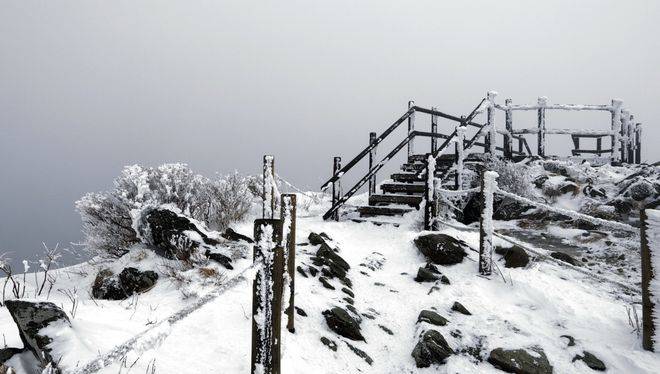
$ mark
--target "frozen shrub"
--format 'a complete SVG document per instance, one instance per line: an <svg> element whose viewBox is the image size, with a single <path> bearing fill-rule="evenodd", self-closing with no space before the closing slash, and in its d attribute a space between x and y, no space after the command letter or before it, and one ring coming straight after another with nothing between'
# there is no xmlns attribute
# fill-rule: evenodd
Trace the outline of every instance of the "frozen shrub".
<svg viewBox="0 0 660 374"><path fill-rule="evenodd" d="M194 173L184 164L164 164L156 168L144 168L138 165L125 167L121 174L114 182L114 189L103 193L89 193L76 202L76 208L82 217L82 229L85 239L85 248L114 256L119 256L125 253L129 247L139 241L133 226L134 216L144 208L169 204L176 207L185 215L205 223L210 228L216 230L224 229L233 222L243 219L249 210L254 196L250 190L250 177L244 177L235 173L212 180Z"/></svg>
<svg viewBox="0 0 660 374"><path fill-rule="evenodd" d="M496 159L488 162L487 166L488 170L494 171L498 173L497 183L499 188L503 190L520 196L527 197L531 196L530 190L531 178L528 167L511 162Z"/></svg>

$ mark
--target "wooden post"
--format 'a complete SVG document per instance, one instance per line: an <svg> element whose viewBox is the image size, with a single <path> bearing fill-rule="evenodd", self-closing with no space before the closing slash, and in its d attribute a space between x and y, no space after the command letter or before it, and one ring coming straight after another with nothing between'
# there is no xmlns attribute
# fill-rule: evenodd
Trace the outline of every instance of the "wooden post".
<svg viewBox="0 0 660 374"><path fill-rule="evenodd" d="M262 208L262 217L271 219L275 218L276 202L277 197L275 195L276 188L275 181L275 172L274 157L271 155L263 155L263 171L262 175L263 179Z"/></svg>
<svg viewBox="0 0 660 374"><path fill-rule="evenodd" d="M597 155L600 157L602 153L602 138L600 137L599 136L596 140L596 145Z"/></svg>
<svg viewBox="0 0 660 374"><path fill-rule="evenodd" d="M377 136L376 132L370 132L369 144L373 147L369 152L369 156L368 163L369 170L371 170L375 161L376 155L376 150L375 141ZM368 195L370 196L375 193L376 187L376 173L374 173L372 177L369 178Z"/></svg>
<svg viewBox="0 0 660 374"><path fill-rule="evenodd" d="M619 163L621 160L620 142L621 120L622 117L621 112L623 101L618 99L612 99L612 119L611 130L613 134L611 137L612 150L611 163Z"/></svg>
<svg viewBox="0 0 660 374"><path fill-rule="evenodd" d="M295 194L283 194L281 198L281 219L283 222L283 246L285 250L285 261L289 285L288 300L288 304L285 310L287 317L287 328L289 332L295 332L294 318L295 314L295 304L294 300L295 290L295 274L296 230L296 214L297 198Z"/></svg>
<svg viewBox="0 0 660 374"><path fill-rule="evenodd" d="M641 135L642 127L641 123L637 123L635 129L635 140L636 144L635 149L635 163L640 165L641 161Z"/></svg>
<svg viewBox="0 0 660 374"><path fill-rule="evenodd" d="M483 171L481 179L481 202L480 229L479 267L479 274L488 276L492 274L493 230L493 222L492 218L493 210L493 197L494 193L497 188L497 180L498 174L493 171Z"/></svg>
<svg viewBox="0 0 660 374"><path fill-rule="evenodd" d="M256 244L254 248L254 261L262 264L261 269L257 272L253 285L252 318L251 374L280 374L281 313L284 266L284 250L281 245L283 225L282 220L270 219L257 219L254 223L254 236Z"/></svg>
<svg viewBox="0 0 660 374"><path fill-rule="evenodd" d="M660 255L654 252L660 250L660 244L658 240L660 228L660 211L651 209L640 210L641 230L641 246L642 300L642 342L643 348L650 351L654 351L654 345L656 330L654 321L657 317L655 314L655 309L659 296L653 293L658 289L659 281L656 274L660 269L655 269L653 257Z"/></svg>
<svg viewBox="0 0 660 374"><path fill-rule="evenodd" d="M486 96L489 103L487 109L487 125L489 126L489 130L486 143L488 146L487 153L494 157L496 152L496 140L495 115L495 99L498 93L494 91L489 91Z"/></svg>
<svg viewBox="0 0 660 374"><path fill-rule="evenodd" d="M435 135L436 133L437 135L437 115L432 114L431 117L431 133ZM431 141L431 153L434 155L437 149L437 138L432 136ZM436 111L437 107L431 107L432 111Z"/></svg>
<svg viewBox="0 0 660 374"><path fill-rule="evenodd" d="M634 125L634 117L631 113L629 120L626 130L627 142L626 140L627 148L627 152L626 161L631 164L634 163L634 145L635 147L633 131Z"/></svg>
<svg viewBox="0 0 660 374"><path fill-rule="evenodd" d="M512 139L511 134L513 130L512 125L512 110L509 108L512 102L510 98L505 100L505 108L506 106L505 115L505 128L508 133L504 135L504 155L505 159L512 159Z"/></svg>
<svg viewBox="0 0 660 374"><path fill-rule="evenodd" d="M456 142L456 168L455 189L458 190L462 189L463 183L464 159L465 158L464 151L465 131L465 127L459 125L456 128L457 139Z"/></svg>
<svg viewBox="0 0 660 374"><path fill-rule="evenodd" d="M524 144L522 135L521 134L518 138L518 149L519 155L523 153L524 146L523 148L523 146Z"/></svg>
<svg viewBox="0 0 660 374"><path fill-rule="evenodd" d="M435 173L436 161L433 155L429 155L427 160L426 169L425 192L425 204L424 227L425 230L433 230L435 226L435 221L437 214L437 203L436 186Z"/></svg>
<svg viewBox="0 0 660 374"><path fill-rule="evenodd" d="M622 109L621 114L621 128L619 132L620 139L621 143L620 152L620 160L624 163L628 161L626 157L627 155L627 138L626 140L627 131L630 121L630 112L626 109Z"/></svg>
<svg viewBox="0 0 660 374"><path fill-rule="evenodd" d="M332 202L333 206L338 202L341 196L341 178L339 178L334 182L332 184ZM334 157L333 162L333 176L337 175L337 174L341 168L341 157ZM339 221L339 210L337 209L333 214L332 220Z"/></svg>
<svg viewBox="0 0 660 374"><path fill-rule="evenodd" d="M538 112L538 147L537 152L540 157L546 157L546 132L546 111L545 107L547 104L547 97L538 97L538 104L539 107Z"/></svg>
<svg viewBox="0 0 660 374"><path fill-rule="evenodd" d="M415 112L413 111L408 118L408 136L409 136L414 132L415 122ZM411 138L408 144L408 160L412 159L411 158L414 154L414 138ZM408 109L410 110L414 105L414 101L410 100L408 103Z"/></svg>
<svg viewBox="0 0 660 374"><path fill-rule="evenodd" d="M574 144L574 147L577 152L576 153L575 151L576 155L581 156L580 147L580 137L577 135L572 135L572 140Z"/></svg>

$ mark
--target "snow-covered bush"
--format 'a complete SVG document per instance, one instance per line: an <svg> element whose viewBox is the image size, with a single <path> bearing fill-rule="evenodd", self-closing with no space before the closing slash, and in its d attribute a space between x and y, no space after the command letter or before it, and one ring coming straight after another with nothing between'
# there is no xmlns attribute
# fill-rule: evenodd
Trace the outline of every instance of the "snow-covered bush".
<svg viewBox="0 0 660 374"><path fill-rule="evenodd" d="M495 159L488 162L487 166L487 170L494 171L498 173L497 183L499 188L503 190L520 196L527 197L531 197L531 191L530 187L531 183L531 177L529 168L524 165L497 159Z"/></svg>
<svg viewBox="0 0 660 374"><path fill-rule="evenodd" d="M84 244L87 249L115 256L123 255L129 247L139 241L133 225L134 216L144 208L169 204L180 210L183 214L206 224L210 229L219 230L223 229L233 222L243 219L249 210L254 196L250 191L250 177L244 177L235 173L212 180L195 173L184 164L177 163L162 165L156 168L146 168L136 165L125 167L121 174L114 182L114 190L98 193L89 193L76 202L76 207L82 218L82 229L85 239Z"/></svg>

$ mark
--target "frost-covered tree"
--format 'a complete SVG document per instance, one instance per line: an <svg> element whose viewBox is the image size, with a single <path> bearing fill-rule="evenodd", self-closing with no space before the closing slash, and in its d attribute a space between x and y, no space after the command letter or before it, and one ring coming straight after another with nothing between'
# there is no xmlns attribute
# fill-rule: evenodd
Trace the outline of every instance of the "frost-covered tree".
<svg viewBox="0 0 660 374"><path fill-rule="evenodd" d="M162 165L156 168L144 168L138 165L127 166L115 181L113 190L100 193L89 193L76 202L76 208L82 217L82 229L85 239L85 247L91 250L116 256L120 256L132 245L139 241L133 223L135 218L144 208L168 204L176 207L185 215L205 223L210 228L216 230L224 229L233 222L243 219L249 210L254 196L249 189L251 177L245 177L235 173L212 180L195 173L184 164L176 163Z"/></svg>

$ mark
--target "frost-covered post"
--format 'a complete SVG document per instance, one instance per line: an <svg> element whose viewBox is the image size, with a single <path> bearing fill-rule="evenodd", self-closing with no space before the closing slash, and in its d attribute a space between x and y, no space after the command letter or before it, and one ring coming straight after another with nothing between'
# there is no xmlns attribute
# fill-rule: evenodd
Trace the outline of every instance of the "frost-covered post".
<svg viewBox="0 0 660 374"><path fill-rule="evenodd" d="M408 136L412 136L410 135L414 132L415 122L415 113L414 109L410 115L409 114L408 121ZM410 138L410 140L408 143L408 161L414 154L414 138ZM408 102L408 106L409 112L414 106L414 102L415 101L411 100Z"/></svg>
<svg viewBox="0 0 660 374"><path fill-rule="evenodd" d="M435 175L436 163L435 157L433 155L429 155L427 161L426 169L425 192L425 204L424 227L425 230L433 230L436 225L435 221L437 214L437 206L436 183Z"/></svg>
<svg viewBox="0 0 660 374"><path fill-rule="evenodd" d="M621 162L620 140L621 124L622 112L621 108L622 108L623 101L618 99L612 99L612 123L611 128L612 134L611 139L612 147L612 155L611 162L616 163Z"/></svg>
<svg viewBox="0 0 660 374"><path fill-rule="evenodd" d="M489 91L486 96L488 101L487 112L487 118L488 134L485 142L488 146L487 152L493 157L495 155L496 145L496 139L495 116L495 99L498 93L494 91Z"/></svg>
<svg viewBox="0 0 660 374"><path fill-rule="evenodd" d="M635 147L633 131L634 125L634 117L631 113L629 120L626 130L627 148L627 152L626 161L631 164L634 163L634 145Z"/></svg>
<svg viewBox="0 0 660 374"><path fill-rule="evenodd" d="M650 351L654 351L654 344L660 337L656 334L660 334L660 321L657 314L656 307L660 302L660 277L656 276L660 269L660 210L647 209L640 212L641 228L641 261L642 283L642 340L643 348Z"/></svg>
<svg viewBox="0 0 660 374"><path fill-rule="evenodd" d="M641 161L641 137L642 125L641 123L637 123L635 127L635 163L640 165Z"/></svg>
<svg viewBox="0 0 660 374"><path fill-rule="evenodd" d="M479 273L483 275L492 275L493 229L493 197L497 187L497 180L498 174L493 171L484 171L481 180L481 203L482 211L480 217L480 237L479 260Z"/></svg>
<svg viewBox="0 0 660 374"><path fill-rule="evenodd" d="M539 97L538 100L538 144L538 148L537 152L540 157L545 157L546 153L545 151L546 141L546 115L547 97Z"/></svg>
<svg viewBox="0 0 660 374"><path fill-rule="evenodd" d="M274 157L271 155L263 155L263 178L262 213L262 217L271 219L275 218L276 202L276 195L275 172Z"/></svg>
<svg viewBox="0 0 660 374"><path fill-rule="evenodd" d="M334 207L341 197L341 177L337 177L336 181L332 182L332 204ZM341 157L333 157L333 176L337 176L341 167ZM333 213L332 218L333 220L338 221L339 219L339 208Z"/></svg>
<svg viewBox="0 0 660 374"><path fill-rule="evenodd" d="M257 272L253 284L252 318L251 373L256 374L280 374L280 342L283 277L284 273L284 250L281 245L282 239L283 224L282 220L270 219L257 219L254 223L254 236L255 240L254 253L254 262L262 265Z"/></svg>
<svg viewBox="0 0 660 374"><path fill-rule="evenodd" d="M297 198L295 194L283 194L281 197L281 219L283 222L283 246L285 250L285 260L288 285L288 298L284 297L284 301L288 303L285 309L287 316L287 329L291 332L295 332L294 318L295 314L295 305L294 301L295 287L295 261L296 239L296 216ZM285 289L285 296L287 296L287 293Z"/></svg>
<svg viewBox="0 0 660 374"><path fill-rule="evenodd" d="M437 115L433 114L431 116L431 132L433 135L437 134ZM435 136L431 136L431 154L435 154L437 147L437 139ZM434 113L437 109L436 107L432 107L431 109Z"/></svg>
<svg viewBox="0 0 660 374"><path fill-rule="evenodd" d="M504 136L504 155L505 159L512 159L512 130L513 132L512 123L512 110L509 108L512 102L510 98L505 100L505 128L507 132Z"/></svg>
<svg viewBox="0 0 660 374"><path fill-rule="evenodd" d="M625 109L622 109L621 114L621 124L620 137L621 147L620 152L621 152L620 156L622 162L627 162L626 155L627 157L627 144L628 146L627 137L627 131L630 121L631 116L629 110Z"/></svg>
<svg viewBox="0 0 660 374"><path fill-rule="evenodd" d="M375 146L377 136L376 132L370 132L369 137L369 144L372 148L370 149L369 154L368 162L369 172L373 167L375 161L376 155L376 144ZM370 196L375 193L376 185L376 172L369 178L368 195Z"/></svg>
<svg viewBox="0 0 660 374"><path fill-rule="evenodd" d="M464 161L464 151L465 131L465 127L459 125L456 128L456 170L455 185L455 189L458 190L462 189L463 183Z"/></svg>

